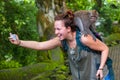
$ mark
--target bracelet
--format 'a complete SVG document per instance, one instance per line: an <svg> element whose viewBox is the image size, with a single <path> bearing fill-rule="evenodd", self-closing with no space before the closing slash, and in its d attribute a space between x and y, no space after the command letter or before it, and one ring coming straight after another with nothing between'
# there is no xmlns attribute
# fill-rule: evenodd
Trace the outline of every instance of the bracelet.
<svg viewBox="0 0 120 80"><path fill-rule="evenodd" d="M20 45L21 44L21 40L20 39L17 45Z"/></svg>
<svg viewBox="0 0 120 80"><path fill-rule="evenodd" d="M98 70L103 70L103 68L99 68Z"/></svg>

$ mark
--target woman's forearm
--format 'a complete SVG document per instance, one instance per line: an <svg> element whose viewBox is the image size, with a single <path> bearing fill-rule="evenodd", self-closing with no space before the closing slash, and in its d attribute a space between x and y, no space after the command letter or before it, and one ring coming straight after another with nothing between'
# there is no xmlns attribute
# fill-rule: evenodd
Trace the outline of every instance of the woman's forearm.
<svg viewBox="0 0 120 80"><path fill-rule="evenodd" d="M101 62L99 68L99 69L103 69L105 65L107 58L108 58L109 48L107 47L103 52L102 50L101 57Z"/></svg>
<svg viewBox="0 0 120 80"><path fill-rule="evenodd" d="M20 40L19 46L20 46L33 49L38 50L40 49L39 44L39 42L35 41L28 41Z"/></svg>
<svg viewBox="0 0 120 80"><path fill-rule="evenodd" d="M19 40L20 42L19 41L19 46L20 46L33 49L38 50L47 50L55 48L61 45L61 43L59 39L60 38L55 37L57 38L54 38L50 40L41 42L33 41L29 41Z"/></svg>

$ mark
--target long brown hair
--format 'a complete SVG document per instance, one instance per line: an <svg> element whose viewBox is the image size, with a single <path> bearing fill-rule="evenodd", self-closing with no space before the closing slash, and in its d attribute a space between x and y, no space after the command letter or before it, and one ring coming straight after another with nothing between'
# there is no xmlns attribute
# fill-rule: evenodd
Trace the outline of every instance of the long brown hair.
<svg viewBox="0 0 120 80"><path fill-rule="evenodd" d="M58 14L57 17L56 15L54 20L56 21L57 20L63 20L66 28L69 27L71 27L71 31L73 32L76 31L76 27L74 21L74 15L72 11L70 10L62 14Z"/></svg>

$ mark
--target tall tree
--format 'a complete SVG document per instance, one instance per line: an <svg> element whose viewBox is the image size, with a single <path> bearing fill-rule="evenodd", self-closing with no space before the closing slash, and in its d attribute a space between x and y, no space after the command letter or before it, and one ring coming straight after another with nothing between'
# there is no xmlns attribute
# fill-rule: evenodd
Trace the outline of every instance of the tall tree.
<svg viewBox="0 0 120 80"><path fill-rule="evenodd" d="M37 26L39 35L40 41L47 40L53 37L54 37L54 25L53 24L55 15L56 15L65 11L65 0L35 0L37 8L38 8L37 16L36 20L37 18ZM50 51L45 51L43 52L38 52L38 56L41 56L42 54L43 58L44 59L48 59L49 57L48 52ZM55 55L53 54L55 53L51 54L51 55ZM42 59L40 58L38 57L38 59ZM54 53L54 50L53 51Z"/></svg>

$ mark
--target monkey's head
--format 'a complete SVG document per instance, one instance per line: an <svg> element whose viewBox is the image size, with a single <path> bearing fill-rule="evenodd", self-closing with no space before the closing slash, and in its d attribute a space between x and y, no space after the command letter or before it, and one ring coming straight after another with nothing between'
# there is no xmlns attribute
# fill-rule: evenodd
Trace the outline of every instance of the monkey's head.
<svg viewBox="0 0 120 80"><path fill-rule="evenodd" d="M88 11L90 20L93 24L94 23L97 21L98 17L98 12L95 10L90 10L91 11Z"/></svg>
<svg viewBox="0 0 120 80"><path fill-rule="evenodd" d="M95 10L78 10L80 11L76 11L74 14L75 16L81 18L82 19L83 18L87 18L84 20L88 20L92 23L95 23L98 18L98 12Z"/></svg>

